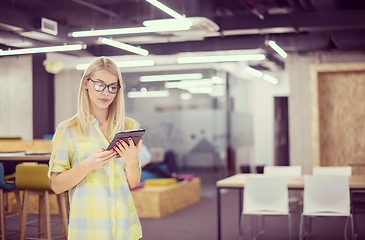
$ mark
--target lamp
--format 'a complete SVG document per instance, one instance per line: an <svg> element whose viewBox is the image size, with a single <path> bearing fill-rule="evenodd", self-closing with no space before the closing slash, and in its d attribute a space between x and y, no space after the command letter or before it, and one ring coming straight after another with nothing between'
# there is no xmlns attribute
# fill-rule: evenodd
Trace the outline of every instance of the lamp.
<svg viewBox="0 0 365 240"><path fill-rule="evenodd" d="M210 79L202 79L198 80L184 80L176 82L166 82L165 85L166 88L172 88L187 89L192 87L201 86L212 86L213 84L212 80Z"/></svg>
<svg viewBox="0 0 365 240"><path fill-rule="evenodd" d="M250 74L259 78L260 78L264 75L263 74L262 72L250 67L246 67L245 69L245 73L246 72Z"/></svg>
<svg viewBox="0 0 365 240"><path fill-rule="evenodd" d="M113 40L101 37L100 36L99 40L101 43L118 48L131 52L142 55L142 56L146 56L150 53L147 50L137 47L127 44L123 43Z"/></svg>
<svg viewBox="0 0 365 240"><path fill-rule="evenodd" d="M201 79L203 76L203 74L199 73L189 73L185 74L171 74L159 75L155 75L141 76L140 78L140 82L152 82L161 81L178 80Z"/></svg>
<svg viewBox="0 0 365 240"><path fill-rule="evenodd" d="M267 44L268 45L274 50L282 57L285 58L287 57L287 53L279 46L277 45L275 41L270 40L266 42Z"/></svg>
<svg viewBox="0 0 365 240"><path fill-rule="evenodd" d="M20 49L12 50L0 51L0 56L19 55L26 54L41 53L52 52L71 51L75 51L79 50L86 49L87 45L83 44L76 44L74 45L66 45L58 46L44 47L32 48Z"/></svg>
<svg viewBox="0 0 365 240"><path fill-rule="evenodd" d="M109 29L97 30L81 31L77 31L70 33L71 38L72 37L86 37L95 36L116 35L131 34L144 33L163 32L174 31L189 30L190 26L182 24L178 24L176 25L164 25L160 26L140 27L125 28Z"/></svg>
<svg viewBox="0 0 365 240"><path fill-rule="evenodd" d="M129 61L115 62L116 66L120 68L133 67L137 67L152 66L156 63L155 62L154 60L135 60L133 61ZM76 64L76 69L79 70L85 70L90 65L88 64L78 64L77 66Z"/></svg>
<svg viewBox="0 0 365 240"><path fill-rule="evenodd" d="M156 0L146 0L146 1L163 11L176 19L181 20L186 20L184 16L181 15L175 11L163 4Z"/></svg>
<svg viewBox="0 0 365 240"><path fill-rule="evenodd" d="M198 63L219 62L224 62L237 61L264 60L266 55L262 54L244 54L242 55L225 55L205 56L184 57L179 57L176 61L180 64L191 63Z"/></svg>
<svg viewBox="0 0 365 240"><path fill-rule="evenodd" d="M169 96L169 91L163 90L161 91L146 91L132 92L128 92L127 94L128 98L142 98L159 97L165 97Z"/></svg>
<svg viewBox="0 0 365 240"><path fill-rule="evenodd" d="M263 74L262 72L250 67L246 67L245 69L245 73L246 72L256 77L261 78L262 78L267 81L273 84L277 84L278 83L278 79L276 79L276 78L266 74Z"/></svg>

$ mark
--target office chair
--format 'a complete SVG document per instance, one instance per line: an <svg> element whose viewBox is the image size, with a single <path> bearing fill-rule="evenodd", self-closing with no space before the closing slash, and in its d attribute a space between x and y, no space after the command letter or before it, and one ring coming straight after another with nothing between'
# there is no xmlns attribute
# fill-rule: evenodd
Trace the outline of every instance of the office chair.
<svg viewBox="0 0 365 240"><path fill-rule="evenodd" d="M301 215L299 240L303 238L303 231L304 217L309 219L315 217L346 217L351 220L352 234L352 239L356 238L355 237L354 224L353 217L350 210L350 200L349 179L345 176L318 176L304 175L304 188L303 211ZM311 221L308 228L310 228Z"/></svg>
<svg viewBox="0 0 365 240"><path fill-rule="evenodd" d="M245 176L243 206L243 210L241 214L240 223L240 236L244 236L244 216L247 215L255 216L253 215L262 216L262 229L260 233L254 238L257 238L264 234L264 216L281 216L288 216L289 235L289 239L292 239L291 215L289 211L288 192L287 182L285 176L274 176L263 175L259 176Z"/></svg>

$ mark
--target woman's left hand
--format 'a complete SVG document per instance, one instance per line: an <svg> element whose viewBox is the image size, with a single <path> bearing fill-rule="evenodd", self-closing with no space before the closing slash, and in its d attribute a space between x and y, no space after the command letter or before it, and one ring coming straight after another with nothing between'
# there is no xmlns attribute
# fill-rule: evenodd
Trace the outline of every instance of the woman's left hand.
<svg viewBox="0 0 365 240"><path fill-rule="evenodd" d="M122 140L119 142L117 142L117 146L114 147L114 149L119 156L126 162L126 165L133 165L137 164L138 166L138 155L141 149L142 145L142 140L141 138L139 142L136 147L132 138L129 138L129 147L127 143Z"/></svg>

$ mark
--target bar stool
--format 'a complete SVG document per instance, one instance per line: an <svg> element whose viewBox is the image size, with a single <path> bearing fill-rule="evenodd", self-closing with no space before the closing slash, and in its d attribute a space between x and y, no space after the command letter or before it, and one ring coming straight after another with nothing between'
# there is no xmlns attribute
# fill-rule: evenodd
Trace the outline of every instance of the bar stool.
<svg viewBox="0 0 365 240"><path fill-rule="evenodd" d="M16 174L15 183L18 189L24 190L23 205L21 221L20 238L21 240L25 240L27 214L29 199L30 195L39 195L39 238L45 237L49 240L51 239L51 228L49 200L49 194L55 194L51 188L50 181L47 175L48 169L48 164L26 163L16 165ZM61 235L57 237L67 238L68 222L66 204L66 193L57 194L57 199L58 203L60 220L61 222ZM44 225L46 225L46 229L44 229ZM44 222L44 215L46 219Z"/></svg>
<svg viewBox="0 0 365 240"><path fill-rule="evenodd" d="M19 191L14 183L9 183L5 182L4 175L4 168L3 164L0 164L0 216L1 234L2 240L5 240L5 234L6 236L5 229L5 225L6 227L5 220L5 212L6 214L5 207L4 194L10 192L14 192L15 194L17 205L17 210L19 215L19 219L21 223L21 209L22 211L20 196Z"/></svg>

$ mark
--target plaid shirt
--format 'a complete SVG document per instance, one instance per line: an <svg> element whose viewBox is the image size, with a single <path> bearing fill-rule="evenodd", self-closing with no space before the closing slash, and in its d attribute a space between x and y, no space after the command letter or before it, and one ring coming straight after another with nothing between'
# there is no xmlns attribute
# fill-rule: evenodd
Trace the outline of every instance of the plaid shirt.
<svg viewBox="0 0 365 240"><path fill-rule="evenodd" d="M94 239L101 240L105 239L109 240L113 239L122 240L136 240L142 238L142 231L140 223L125 175L124 168L125 162L120 158L116 158L106 164L104 168L91 171L78 185L69 190L70 212L68 239L73 240L87 239L88 240ZM101 131L98 125L98 121L93 117L92 125L88 131L88 136L83 135L76 126L69 128L64 127L66 122L62 122L57 128L52 141L53 149L49 165L48 177L53 172L64 172L78 164L85 159L95 150L106 148L109 143ZM136 127L136 123L126 117L126 124L132 129Z"/></svg>

